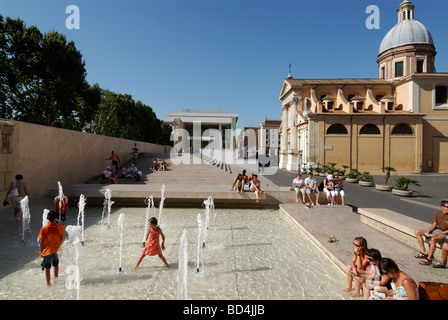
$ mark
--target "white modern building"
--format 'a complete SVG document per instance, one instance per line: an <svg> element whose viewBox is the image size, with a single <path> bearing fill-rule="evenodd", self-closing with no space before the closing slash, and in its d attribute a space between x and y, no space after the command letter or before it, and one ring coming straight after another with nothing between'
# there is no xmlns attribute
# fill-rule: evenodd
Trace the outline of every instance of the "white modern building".
<svg viewBox="0 0 448 320"><path fill-rule="evenodd" d="M235 137L236 123L240 114L234 113L230 113L226 110L200 109L182 109L182 112L170 112L165 118L165 122L173 126L174 129L172 139L175 145L180 144L183 152L197 152L201 149L210 149L214 150L223 149L233 149L235 146Z"/></svg>

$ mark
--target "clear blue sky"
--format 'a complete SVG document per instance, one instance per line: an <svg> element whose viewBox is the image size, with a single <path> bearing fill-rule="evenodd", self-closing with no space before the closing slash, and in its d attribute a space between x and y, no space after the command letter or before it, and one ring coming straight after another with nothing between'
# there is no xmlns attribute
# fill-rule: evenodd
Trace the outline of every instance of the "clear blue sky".
<svg viewBox="0 0 448 320"><path fill-rule="evenodd" d="M161 120L170 112L179 111L184 108L224 109L240 114L236 127L257 126L265 119L281 119L281 103L278 97L282 82L287 76L290 62L293 78L378 78L376 59L382 38L397 22L397 9L403 0L331 0L313 1L291 0L73 0L0 0L0 12L4 17L21 18L28 26L35 25L44 33L53 30L65 34L81 52L86 63L87 80L118 93L131 94L133 98L151 106ZM414 16L427 27L433 36L437 51L436 66L438 72L448 72L447 0L411 0L416 7ZM77 5L80 11L80 30L66 28L66 6ZM367 30L365 22L369 15L365 12L368 5L376 5L380 10L380 29Z"/></svg>

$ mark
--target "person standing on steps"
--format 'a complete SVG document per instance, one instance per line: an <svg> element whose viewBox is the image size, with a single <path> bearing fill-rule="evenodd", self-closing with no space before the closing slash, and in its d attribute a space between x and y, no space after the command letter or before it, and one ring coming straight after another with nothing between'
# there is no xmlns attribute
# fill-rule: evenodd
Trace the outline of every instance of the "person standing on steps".
<svg viewBox="0 0 448 320"><path fill-rule="evenodd" d="M115 168L115 172L118 173L119 169L119 163L121 162L117 154L112 151L111 150L111 154L109 158L106 158L106 160L111 160L112 162L112 164Z"/></svg>

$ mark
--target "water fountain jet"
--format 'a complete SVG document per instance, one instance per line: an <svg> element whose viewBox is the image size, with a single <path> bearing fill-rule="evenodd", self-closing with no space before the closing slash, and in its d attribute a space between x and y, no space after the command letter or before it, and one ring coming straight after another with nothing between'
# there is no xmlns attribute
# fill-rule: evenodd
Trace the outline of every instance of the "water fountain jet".
<svg viewBox="0 0 448 320"><path fill-rule="evenodd" d="M49 220L47 218L49 211L48 209L44 209L43 211L42 218L42 227L46 226L49 222Z"/></svg>
<svg viewBox="0 0 448 320"><path fill-rule="evenodd" d="M84 227L85 229L84 220L85 216L84 212L86 203L85 198L86 197L82 194L81 193L80 198L78 204L79 211L78 214L77 225L80 226L81 226L81 244L84 245L84 239L85 241L84 234Z"/></svg>
<svg viewBox="0 0 448 320"><path fill-rule="evenodd" d="M153 195L150 196L150 197L145 200L147 204L147 207L145 212L146 214L145 225L143 237L143 247L144 247L146 243L146 239L147 231L149 226L148 225L150 216L154 216L155 208L154 204Z"/></svg>
<svg viewBox="0 0 448 320"><path fill-rule="evenodd" d="M188 245L187 234L188 232L185 228L180 238L179 255L179 266L177 276L177 300L188 300Z"/></svg>
<svg viewBox="0 0 448 320"><path fill-rule="evenodd" d="M207 235L210 225L210 210L212 207L213 206L214 208L213 200L211 196L209 196L207 200L204 200L203 205L205 205L205 222L203 228L204 228L203 241L203 247L205 248L206 245Z"/></svg>
<svg viewBox="0 0 448 320"><path fill-rule="evenodd" d="M163 205L164 205L165 197L164 195L165 191L165 186L166 185L162 184L161 189L161 197L159 205L159 213L158 224L161 225L162 225L161 221L162 217Z"/></svg>
<svg viewBox="0 0 448 320"><path fill-rule="evenodd" d="M196 273L200 273L200 266L202 269L204 264L203 259L202 251L203 245L203 234L202 236L203 230L203 222L201 214L199 213L197 217L198 227L198 233L197 248L197 252Z"/></svg>
<svg viewBox="0 0 448 320"><path fill-rule="evenodd" d="M77 299L80 300L80 285L81 279L79 269L79 258L81 250L81 246L82 246L80 238L81 238L81 226L76 226L70 225L66 227L66 232L68 233L69 237L63 244L64 247L70 243L73 247L74 256L75 264L73 265L69 265L66 269L67 274L71 274L67 279L66 284L66 288L70 290L75 289L77 290Z"/></svg>
<svg viewBox="0 0 448 320"><path fill-rule="evenodd" d="M102 224L104 225L103 221L105 212L107 211L107 217L108 215L107 224L108 228L110 228L110 222L111 206L112 206L114 202L112 201L111 200L111 189L106 189L105 195L105 199L103 205L102 220Z"/></svg>
<svg viewBox="0 0 448 320"><path fill-rule="evenodd" d="M119 265L119 270L121 273L122 269L122 253L123 235L125 219L125 214L123 213L122 212L119 216L118 221L117 219L118 230L120 234L120 245L119 258L120 256Z"/></svg>
<svg viewBox="0 0 448 320"><path fill-rule="evenodd" d="M31 232L31 218L29 206L29 200L28 196L25 196L20 202L22 214L22 243L25 244L25 232L27 231Z"/></svg>
<svg viewBox="0 0 448 320"><path fill-rule="evenodd" d="M59 215L59 221L63 221L60 219L62 219L61 214L62 216L62 211L63 199L64 197L62 185L60 181L57 182L58 186L58 190L59 210L58 209Z"/></svg>

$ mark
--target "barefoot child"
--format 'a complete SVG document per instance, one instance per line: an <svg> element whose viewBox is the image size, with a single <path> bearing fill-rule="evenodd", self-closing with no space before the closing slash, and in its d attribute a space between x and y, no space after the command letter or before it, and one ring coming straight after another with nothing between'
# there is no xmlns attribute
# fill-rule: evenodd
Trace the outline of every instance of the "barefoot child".
<svg viewBox="0 0 448 320"><path fill-rule="evenodd" d="M57 252L62 243L63 235L65 233L65 229L63 225L55 222L57 217L57 213L53 210L48 212L47 218L50 222L46 226L42 227L38 236L40 247L41 256L43 259L41 266L45 269L45 273L47 285L51 287L51 279L50 270L52 264L54 268L54 277L57 278L59 269L58 267L59 261Z"/></svg>
<svg viewBox="0 0 448 320"><path fill-rule="evenodd" d="M142 251L142 254L139 259L135 267L134 266L135 270L139 265L145 256L151 256L158 255L168 269L170 267L162 253L162 250L165 250L164 244L165 238L161 228L157 224L157 218L153 217L149 219L149 226L147 235L146 239L147 241L145 247ZM162 244L160 247L159 240L159 236L163 237L162 238Z"/></svg>

